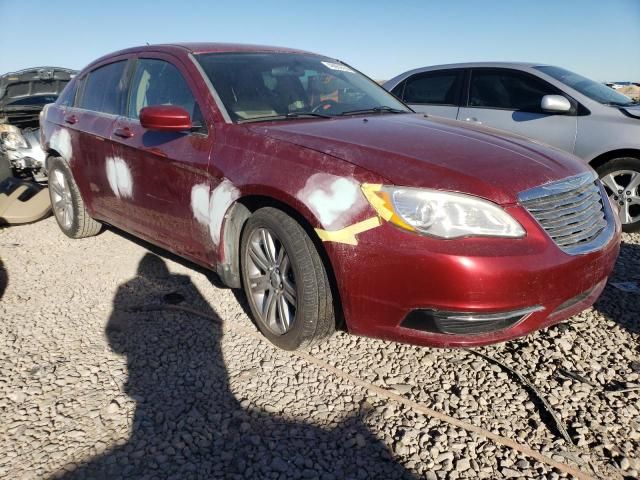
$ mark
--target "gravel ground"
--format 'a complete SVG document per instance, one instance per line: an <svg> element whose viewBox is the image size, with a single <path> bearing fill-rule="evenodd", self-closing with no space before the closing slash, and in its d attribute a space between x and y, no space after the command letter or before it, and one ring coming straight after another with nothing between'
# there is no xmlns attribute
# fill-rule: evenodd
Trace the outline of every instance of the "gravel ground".
<svg viewBox="0 0 640 480"><path fill-rule="evenodd" d="M632 388L640 383L640 296L608 286L596 306L562 324L515 341L478 350L502 365L469 351L420 348L339 333L306 355L280 351L260 339L245 312L241 295L220 287L216 278L181 261L112 231L79 242L66 239L51 218L37 224L0 230L0 253L9 282L0 303L0 474L4 478L385 478L557 478L571 476L563 466L581 469L585 477L636 478L640 471L640 391ZM612 282L640 280L640 235L625 235L623 248ZM541 400L508 370L520 372L555 410L575 446L563 439ZM526 447L545 455L533 459Z"/></svg>

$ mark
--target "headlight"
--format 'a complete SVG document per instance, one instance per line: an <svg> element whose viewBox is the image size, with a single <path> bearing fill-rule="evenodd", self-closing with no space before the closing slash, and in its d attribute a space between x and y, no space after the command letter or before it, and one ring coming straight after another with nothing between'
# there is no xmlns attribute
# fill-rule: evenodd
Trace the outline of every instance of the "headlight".
<svg viewBox="0 0 640 480"><path fill-rule="evenodd" d="M363 191L371 204L384 219L405 230L447 239L469 236L487 236L517 238L525 236L525 231L517 221L496 204L470 195L435 190L363 184Z"/></svg>
<svg viewBox="0 0 640 480"><path fill-rule="evenodd" d="M0 136L0 138L5 148L9 150L15 150L24 148L28 148L28 144L22 134L18 132L3 132Z"/></svg>

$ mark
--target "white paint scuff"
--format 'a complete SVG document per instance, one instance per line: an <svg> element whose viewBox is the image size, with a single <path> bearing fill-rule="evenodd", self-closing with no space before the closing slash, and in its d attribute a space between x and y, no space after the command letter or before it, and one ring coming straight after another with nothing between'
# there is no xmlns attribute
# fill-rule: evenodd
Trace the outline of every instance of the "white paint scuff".
<svg viewBox="0 0 640 480"><path fill-rule="evenodd" d="M116 197L121 198L131 198L133 193L133 182L131 173L129 167L125 161L119 157L106 157L106 173L109 184Z"/></svg>
<svg viewBox="0 0 640 480"><path fill-rule="evenodd" d="M210 197L209 199L210 187L205 184L198 184L193 187L191 193L191 206L195 217L198 222L205 225L209 225L209 205Z"/></svg>
<svg viewBox="0 0 640 480"><path fill-rule="evenodd" d="M238 199L240 195L239 190L229 181L225 179L217 187L211 190L209 186L205 184L198 184L192 187L191 194L191 206L195 219L200 223L208 227L213 244L217 246L220 244L221 232L225 214L234 201Z"/></svg>
<svg viewBox="0 0 640 480"><path fill-rule="evenodd" d="M73 154L70 132L68 130L63 128L59 128L51 135L50 144L51 148L58 152L67 162L71 162Z"/></svg>
<svg viewBox="0 0 640 480"><path fill-rule="evenodd" d="M338 226L343 226L367 204L360 192L360 184L352 178L340 177L328 174L319 173L311 176L307 181L304 188L298 192L297 197L310 207L321 223L324 228L330 228Z"/></svg>

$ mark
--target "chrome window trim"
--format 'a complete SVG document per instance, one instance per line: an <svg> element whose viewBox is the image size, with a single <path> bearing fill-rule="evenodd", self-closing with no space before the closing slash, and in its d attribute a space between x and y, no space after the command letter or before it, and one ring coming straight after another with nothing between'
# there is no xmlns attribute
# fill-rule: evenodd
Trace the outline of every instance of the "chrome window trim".
<svg viewBox="0 0 640 480"><path fill-rule="evenodd" d="M215 88L211 82L208 76L200 64L192 53L189 53L188 56L200 74L208 88L213 98L215 103L222 115L225 123L230 124L234 124L226 109L222 101Z"/></svg>
<svg viewBox="0 0 640 480"><path fill-rule="evenodd" d="M102 117L110 119L116 119L121 117L121 115L104 112L96 110L92 110L81 107L75 106L73 107L60 107L65 108L69 110L74 110L79 112L77 113L87 113Z"/></svg>

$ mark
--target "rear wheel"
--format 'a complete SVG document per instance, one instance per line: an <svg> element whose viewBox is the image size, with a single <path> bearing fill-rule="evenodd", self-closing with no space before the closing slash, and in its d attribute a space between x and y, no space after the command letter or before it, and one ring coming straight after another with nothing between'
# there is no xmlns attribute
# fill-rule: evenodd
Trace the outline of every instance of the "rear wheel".
<svg viewBox="0 0 640 480"><path fill-rule="evenodd" d="M90 217L86 210L84 202L67 164L59 156L49 159L48 177L50 198L53 212L60 229L68 236L75 239L93 236L100 232L102 225Z"/></svg>
<svg viewBox="0 0 640 480"><path fill-rule="evenodd" d="M248 219L243 231L241 243L241 262L243 286L254 318L263 335L278 347L288 350L304 348L320 341L333 333L335 326L332 295L326 271L314 244L300 224L281 210L268 207L257 211Z"/></svg>
<svg viewBox="0 0 640 480"><path fill-rule="evenodd" d="M618 207L618 212L622 225L623 231L631 233L640 231L640 159L631 157L623 157L611 160L606 163L597 170L601 180L604 185L607 192L613 203Z"/></svg>

